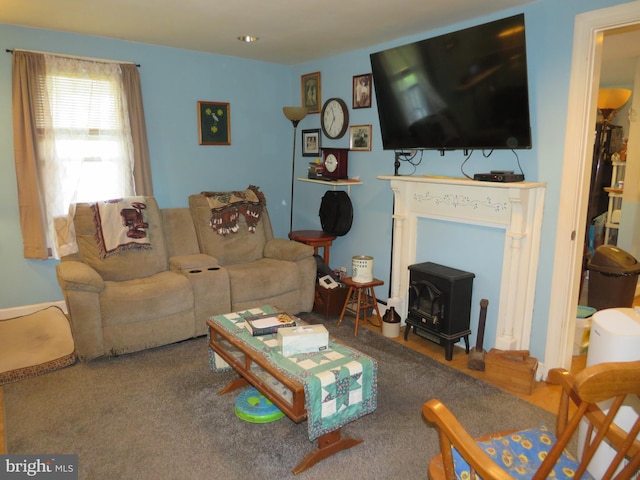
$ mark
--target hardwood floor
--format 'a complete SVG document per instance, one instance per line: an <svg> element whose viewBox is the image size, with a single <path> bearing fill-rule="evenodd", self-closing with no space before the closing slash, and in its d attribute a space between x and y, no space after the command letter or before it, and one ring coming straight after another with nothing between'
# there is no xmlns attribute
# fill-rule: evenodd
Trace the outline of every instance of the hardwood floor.
<svg viewBox="0 0 640 480"><path fill-rule="evenodd" d="M404 340L404 328L401 328L401 335L393 340L404 345L408 346L418 352L460 371L489 383L485 372L468 369L468 355L466 355L463 347L456 345L454 348L454 353L451 361L446 361L444 353L444 347L436 344L424 338L410 332L407 341ZM522 399L540 407L555 414L557 412L560 396L560 387L544 382L536 382L534 389L531 395L521 394L502 389L517 396ZM586 364L586 354L573 357L573 361L571 369L574 373L584 368ZM381 332L381 328L368 324L364 325L361 321L360 326L364 326L375 331Z"/></svg>

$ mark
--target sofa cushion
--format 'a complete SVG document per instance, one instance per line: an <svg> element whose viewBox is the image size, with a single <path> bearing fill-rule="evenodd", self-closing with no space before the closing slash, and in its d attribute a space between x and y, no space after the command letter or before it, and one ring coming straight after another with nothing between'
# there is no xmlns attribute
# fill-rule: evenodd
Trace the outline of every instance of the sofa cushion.
<svg viewBox="0 0 640 480"><path fill-rule="evenodd" d="M146 232L150 249L130 249L105 257L96 238L98 230L94 216L94 211L90 203L77 203L74 219L74 225L79 253L81 260L96 270L105 281L123 281L150 276L168 269L168 259L163 228L162 218L157 203L153 197L143 197L146 208L143 212L144 220L148 225Z"/></svg>
<svg viewBox="0 0 640 480"><path fill-rule="evenodd" d="M264 254L264 248L267 241L273 239L273 234L266 207L263 211L254 232L250 232L243 214L238 217L238 231L224 235L218 234L211 226L212 213L206 198L202 193L189 196L189 204L201 252L216 258L224 266L233 264L251 262L262 258Z"/></svg>
<svg viewBox="0 0 640 480"><path fill-rule="evenodd" d="M236 304L251 300L258 300L275 296L299 289L301 284L300 273L297 265L292 262L264 258L253 262L227 266L231 287L232 304Z"/></svg>
<svg viewBox="0 0 640 480"><path fill-rule="evenodd" d="M158 318L167 317L180 312L192 310L194 305L194 299L191 284L185 275L167 271L152 276L121 282L105 282L105 289L100 298L103 327L137 323L142 323Z"/></svg>
<svg viewBox="0 0 640 480"><path fill-rule="evenodd" d="M191 214L188 208L166 208L161 210L163 221L168 253L168 257L191 255L200 253L198 242Z"/></svg>
<svg viewBox="0 0 640 480"><path fill-rule="evenodd" d="M515 479L530 479L539 468L553 446L557 441L552 428L542 422L538 427L515 432L510 434L493 437L477 443L491 459L504 469ZM573 479L579 463L569 451L565 449L547 478L560 479ZM477 475L471 473L472 469L455 448L452 448L456 479L479 479ZM585 472L581 478L588 480L594 480L589 472Z"/></svg>

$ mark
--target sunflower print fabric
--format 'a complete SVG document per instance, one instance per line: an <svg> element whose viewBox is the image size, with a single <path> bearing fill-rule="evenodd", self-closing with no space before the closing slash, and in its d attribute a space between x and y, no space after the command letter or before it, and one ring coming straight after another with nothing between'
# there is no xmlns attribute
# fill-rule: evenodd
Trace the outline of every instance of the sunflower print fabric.
<svg viewBox="0 0 640 480"><path fill-rule="evenodd" d="M543 422L539 427L514 433L507 436L495 437L489 440L476 442L499 466L500 464L514 479L529 479L539 467L556 440L555 436L550 428ZM565 450L547 478L556 479L572 479L579 463L572 454ZM453 453L456 478L463 480L476 480L481 478L475 474L471 474L469 466L454 447ZM595 480L587 473L581 478Z"/></svg>

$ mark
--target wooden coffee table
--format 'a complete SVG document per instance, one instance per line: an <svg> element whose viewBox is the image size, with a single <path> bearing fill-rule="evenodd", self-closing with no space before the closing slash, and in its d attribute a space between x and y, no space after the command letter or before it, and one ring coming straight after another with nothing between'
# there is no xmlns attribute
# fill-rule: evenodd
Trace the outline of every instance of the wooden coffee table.
<svg viewBox="0 0 640 480"><path fill-rule="evenodd" d="M212 317L208 320L211 367L215 371L224 371L232 368L240 376L231 381L217 393L222 395L251 384L270 400L295 423L309 421L309 440L317 439L317 448L307 455L293 470L294 474L300 473L333 454L362 443L364 439L344 438L339 427L330 430L318 429L309 417L317 418L318 411L310 415L305 396L305 383L316 377L323 377L325 382L330 368L335 368L336 362L348 364L349 368L358 370L358 362L353 361L354 356L364 365L358 376L362 384L362 396L364 400L359 412L356 405L349 405L351 419L370 413L375 410L377 399L377 361L331 339L329 351L325 352L284 357L277 346L276 334L253 338L244 326L244 317L249 315L274 313L278 310L268 305L257 309ZM300 375L305 360L315 355L328 357L325 367L316 367L310 372ZM321 395L311 385L307 383L307 390L312 395Z"/></svg>

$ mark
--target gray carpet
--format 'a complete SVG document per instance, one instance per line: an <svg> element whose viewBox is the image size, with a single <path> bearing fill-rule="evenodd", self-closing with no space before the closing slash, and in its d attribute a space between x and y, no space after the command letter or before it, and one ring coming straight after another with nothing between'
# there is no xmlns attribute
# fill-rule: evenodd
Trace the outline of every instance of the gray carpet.
<svg viewBox="0 0 640 480"><path fill-rule="evenodd" d="M35 378L23 380L3 387L8 454L74 453L79 455L79 478L85 480L120 479L259 479L263 480L292 478L291 469L317 445L307 439L307 424L295 424L286 417L271 424L250 424L237 419L233 409L235 393L217 397L216 392L234 377L233 373L214 374L209 368L206 339L200 338L135 354L78 364ZM425 478L428 461L438 450L436 432L422 420L421 405L433 396L445 402L473 435L498 430L533 426L541 421L554 421L551 414L463 373L458 372L365 328L355 337L349 320L338 329L333 320L325 323L331 334L379 361L378 410L344 427L344 435L364 438L366 442L330 457L294 478L304 479L350 479ZM319 323L319 316L307 315L308 322Z"/></svg>

